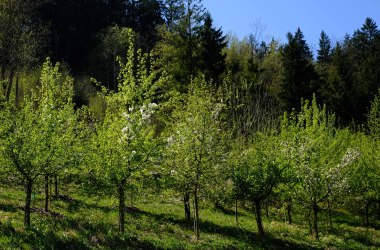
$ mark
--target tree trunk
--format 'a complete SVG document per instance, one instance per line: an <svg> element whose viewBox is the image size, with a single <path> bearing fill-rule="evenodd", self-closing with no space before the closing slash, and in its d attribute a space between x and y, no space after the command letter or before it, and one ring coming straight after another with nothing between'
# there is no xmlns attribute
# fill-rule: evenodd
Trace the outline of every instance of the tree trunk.
<svg viewBox="0 0 380 250"><path fill-rule="evenodd" d="M2 63L1 72L1 80L4 81L5 80L6 66L4 62Z"/></svg>
<svg viewBox="0 0 380 250"><path fill-rule="evenodd" d="M19 103L18 99L19 91L19 74L17 74L16 77L15 92L15 101L16 107L18 107L18 103Z"/></svg>
<svg viewBox="0 0 380 250"><path fill-rule="evenodd" d="M49 212L49 197L50 199L49 192L49 177L46 173L44 183L45 199L45 212Z"/></svg>
<svg viewBox="0 0 380 250"><path fill-rule="evenodd" d="M13 79L15 74L13 69L11 69L11 70L8 81L8 85L6 91L6 100L8 101L10 97L12 87L13 83Z"/></svg>
<svg viewBox="0 0 380 250"><path fill-rule="evenodd" d="M318 240L319 240L319 236L318 221L318 206L317 204L313 204L312 208L313 210L313 234L315 239Z"/></svg>
<svg viewBox="0 0 380 250"><path fill-rule="evenodd" d="M31 222L30 224L31 205L32 187L33 182L31 181L33 180L27 180L25 188L26 194L25 206L24 215L24 226L26 227L30 227Z"/></svg>
<svg viewBox="0 0 380 250"><path fill-rule="evenodd" d="M118 190L119 200L119 232L124 233L125 231L125 188L123 184L119 184Z"/></svg>
<svg viewBox="0 0 380 250"><path fill-rule="evenodd" d="M327 199L328 213L329 226L331 229L332 225L332 221L331 210L331 206L330 201L331 200Z"/></svg>
<svg viewBox="0 0 380 250"><path fill-rule="evenodd" d="M239 224L238 217L238 200L236 197L235 202L235 219L237 224Z"/></svg>
<svg viewBox="0 0 380 250"><path fill-rule="evenodd" d="M265 235L262 221L261 212L261 202L259 201L255 201L254 204L255 208L255 212L257 225L258 230L257 234L258 238L261 238Z"/></svg>
<svg viewBox="0 0 380 250"><path fill-rule="evenodd" d="M313 232L312 228L312 224L310 219L311 211L309 208L307 212L305 212L305 217L307 220L309 227L309 233L311 236Z"/></svg>
<svg viewBox="0 0 380 250"><path fill-rule="evenodd" d="M133 206L133 196L134 198L133 193L133 189L131 186L130 193L130 204L132 208Z"/></svg>
<svg viewBox="0 0 380 250"><path fill-rule="evenodd" d="M113 82L114 92L116 93L118 92L117 89L116 72L116 56L114 56L113 65Z"/></svg>
<svg viewBox="0 0 380 250"><path fill-rule="evenodd" d="M185 192L184 197L184 202L185 216L186 220L190 221L191 217L190 202L190 196L188 192Z"/></svg>
<svg viewBox="0 0 380 250"><path fill-rule="evenodd" d="M194 219L194 231L196 235L196 239L198 240L200 239L199 222L199 213L198 196L198 186L197 183L194 192L194 206L195 210Z"/></svg>
<svg viewBox="0 0 380 250"><path fill-rule="evenodd" d="M58 198L59 194L58 183L58 177L56 174L54 177L54 193L56 198Z"/></svg>
<svg viewBox="0 0 380 250"><path fill-rule="evenodd" d="M286 204L286 207L288 219L288 222L291 226L292 222L292 214L291 216L292 208L292 202L291 198L289 199L288 200Z"/></svg>
<svg viewBox="0 0 380 250"><path fill-rule="evenodd" d="M368 202L366 202L365 207L365 219L366 227L369 227L369 207L370 203Z"/></svg>

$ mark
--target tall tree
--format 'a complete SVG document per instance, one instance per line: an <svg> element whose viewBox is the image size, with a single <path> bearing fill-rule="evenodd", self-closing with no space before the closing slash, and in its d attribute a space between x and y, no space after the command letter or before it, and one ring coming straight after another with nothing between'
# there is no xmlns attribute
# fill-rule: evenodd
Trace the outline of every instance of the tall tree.
<svg viewBox="0 0 380 250"><path fill-rule="evenodd" d="M351 95L353 104L355 102L354 112L359 115L356 119L362 122L365 121L365 115L370 106L369 100L372 100L377 93L379 87L380 75L380 32L376 24L373 19L367 18L361 29L356 31L351 39L352 49L349 53L353 54L353 62L360 62L352 65L354 65L355 74L355 83L353 86L353 91Z"/></svg>
<svg viewBox="0 0 380 250"><path fill-rule="evenodd" d="M316 89L315 85L317 78L312 61L312 53L304 38L304 36L299 27L293 36L291 33L287 33L288 43L284 47L282 51L282 55L284 70L283 80L280 95L286 109L298 108L301 98L311 98Z"/></svg>
<svg viewBox="0 0 380 250"><path fill-rule="evenodd" d="M377 94L371 104L371 108L367 116L367 131L357 133L354 142L358 149L361 157L350 173L349 183L355 199L363 204L365 219L365 223L368 228L369 224L369 214L371 205L380 201L379 191L380 189L379 181L380 175L380 163L379 159L380 137L380 95Z"/></svg>
<svg viewBox="0 0 380 250"><path fill-rule="evenodd" d="M204 23L200 30L200 42L199 69L205 76L207 81L212 81L219 86L221 81L221 76L225 70L225 54L223 54L223 49L227 46L226 36L223 36L222 28L216 29L213 26L213 21L211 17L211 14L207 12L204 19Z"/></svg>
<svg viewBox="0 0 380 250"><path fill-rule="evenodd" d="M157 56L160 58L159 63L162 69L169 73L173 78L173 83L177 86L172 86L183 92L187 92L187 85L191 82L191 78L197 76L199 53L199 31L201 27L205 11L201 0L183 0L183 5L184 11L181 17L172 28L161 27L160 32L161 40L156 49Z"/></svg>
<svg viewBox="0 0 380 250"><path fill-rule="evenodd" d="M93 54L93 60L91 63L91 70L96 78L103 83L103 86L105 86L110 90L117 91L118 77L120 70L118 60L125 61L129 47L130 36L133 36L133 40L137 40L137 34L135 33L131 34L130 28L123 27L117 26L112 26L104 30L98 35L99 39L98 45L96 49Z"/></svg>
<svg viewBox="0 0 380 250"><path fill-rule="evenodd" d="M125 26L133 29L138 35L138 42L137 46L143 49L144 52L150 52L155 45L158 41L159 37L156 31L157 27L161 25L164 21L162 15L163 9L162 11L163 4L161 0L127 0L126 3L126 7Z"/></svg>
<svg viewBox="0 0 380 250"><path fill-rule="evenodd" d="M169 31L173 31L173 29L178 23L181 18L184 14L185 9L183 0L165 0L163 6L163 16L165 24L165 25Z"/></svg>
<svg viewBox="0 0 380 250"><path fill-rule="evenodd" d="M326 64L330 62L331 60L331 42L329 38L325 32L323 31L322 31L320 36L319 43L319 49L317 52L318 55L317 56L318 63Z"/></svg>
<svg viewBox="0 0 380 250"><path fill-rule="evenodd" d="M317 64L319 72L323 71L322 78L323 87L320 92L324 99L335 112L343 124L354 122L359 123L365 122L365 115L369 109L370 104L369 101L373 99L377 92L380 75L380 33L375 22L371 19L367 18L361 29L356 30L352 37L347 35L341 43L337 43L335 47L331 50L331 63L328 65Z"/></svg>

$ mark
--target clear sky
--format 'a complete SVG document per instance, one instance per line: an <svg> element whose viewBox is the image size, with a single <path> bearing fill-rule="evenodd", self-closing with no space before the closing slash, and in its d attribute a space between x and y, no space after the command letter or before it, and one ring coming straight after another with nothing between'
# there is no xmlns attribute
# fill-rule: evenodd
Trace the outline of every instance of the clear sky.
<svg viewBox="0 0 380 250"><path fill-rule="evenodd" d="M323 30L328 34L332 41L337 41L342 40L345 34L352 35L355 30L360 28L368 16L374 19L380 30L380 0L204 0L204 5L210 12L214 20L214 25L222 28L225 34L231 32L236 35L241 39L255 31L254 27L260 26L265 28L262 38L264 40L269 40L273 37L280 40L283 44L287 41L285 33L290 32L294 33L299 26L303 32L305 37L310 46L314 51L318 48L318 44L320 33Z"/></svg>

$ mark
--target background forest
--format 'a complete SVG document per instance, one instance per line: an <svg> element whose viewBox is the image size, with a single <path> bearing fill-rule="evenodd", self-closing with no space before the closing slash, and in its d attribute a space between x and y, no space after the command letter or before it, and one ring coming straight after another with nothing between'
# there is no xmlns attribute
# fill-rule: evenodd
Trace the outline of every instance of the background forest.
<svg viewBox="0 0 380 250"><path fill-rule="evenodd" d="M243 40L222 33L221 28L214 26L212 16L202 5L202 0L113 0L0 0L0 249L121 249L216 248L237 249L288 248L295 249L332 248L362 249L380 248L380 32L374 20L368 17L357 30L335 43L321 30L318 51L311 51L300 28L288 34L286 43L260 41L260 26Z"/></svg>

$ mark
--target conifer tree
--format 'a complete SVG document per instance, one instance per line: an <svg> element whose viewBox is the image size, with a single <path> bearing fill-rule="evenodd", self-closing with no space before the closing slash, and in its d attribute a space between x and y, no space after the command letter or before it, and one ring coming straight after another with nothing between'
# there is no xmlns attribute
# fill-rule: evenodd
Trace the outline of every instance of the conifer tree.
<svg viewBox="0 0 380 250"><path fill-rule="evenodd" d="M163 5L161 0L141 0L139 1L131 0L126 1L126 8L125 21L124 25L129 28L132 28L138 35L138 42L137 47L141 48L145 52L150 52L157 42L159 38L156 29L159 26L164 22L162 15L162 5Z"/></svg>
<svg viewBox="0 0 380 250"><path fill-rule="evenodd" d="M317 79L313 64L312 63L312 53L304 38L304 36L299 27L293 36L291 33L287 33L288 42L282 50L282 57L284 69L283 81L281 87L280 96L286 109L298 108L301 98L310 98L316 89L315 82Z"/></svg>
<svg viewBox="0 0 380 250"><path fill-rule="evenodd" d="M319 50L316 52L318 53L317 57L318 63L328 64L331 60L331 42L329 38L325 32L323 31L322 31L320 36L319 43Z"/></svg>
<svg viewBox="0 0 380 250"><path fill-rule="evenodd" d="M202 0L182 0L183 15L180 18L175 24L171 23L172 27L161 27L160 31L161 35L161 42L157 45L156 52L159 58L159 63L162 69L169 73L173 78L174 84L177 86L172 86L183 93L187 91L187 87L191 81L197 74L199 62L199 32L201 28L205 10L202 3Z"/></svg>
<svg viewBox="0 0 380 250"><path fill-rule="evenodd" d="M207 12L204 19L204 23L200 31L200 57L199 70L204 73L207 81L211 81L211 80L215 83L220 83L221 79L221 76L225 70L225 54L221 51L227 46L226 38L223 34L221 28L217 29L213 28L213 21L211 17L211 14Z"/></svg>

